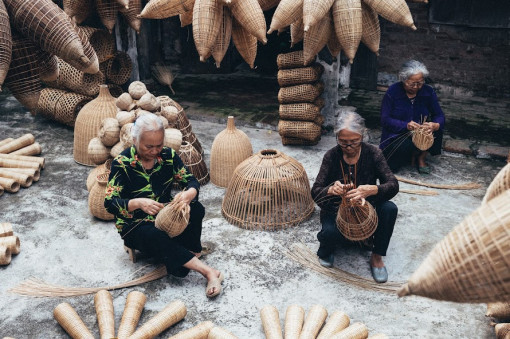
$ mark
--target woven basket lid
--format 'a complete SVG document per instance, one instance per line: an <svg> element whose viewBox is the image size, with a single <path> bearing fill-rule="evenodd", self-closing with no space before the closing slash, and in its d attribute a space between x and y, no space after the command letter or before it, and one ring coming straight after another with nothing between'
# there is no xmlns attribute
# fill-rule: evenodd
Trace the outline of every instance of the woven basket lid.
<svg viewBox="0 0 510 339"><path fill-rule="evenodd" d="M303 166L295 159L277 150L267 149L261 151L240 163L235 170L226 192L222 205L222 213L229 222L243 228L266 230L276 230L298 225L312 214L314 209L314 203L311 196L308 178Z"/></svg>

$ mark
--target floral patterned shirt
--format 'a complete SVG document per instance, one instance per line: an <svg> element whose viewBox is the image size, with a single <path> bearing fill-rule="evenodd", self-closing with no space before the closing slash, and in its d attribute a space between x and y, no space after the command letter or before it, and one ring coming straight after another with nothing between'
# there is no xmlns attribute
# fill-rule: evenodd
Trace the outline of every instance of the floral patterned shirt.
<svg viewBox="0 0 510 339"><path fill-rule="evenodd" d="M132 211L128 211L128 203L130 199L139 198L148 198L165 204L172 200L171 189L173 184L177 183L183 189L195 188L198 192L200 186L197 180L186 167L172 148L164 147L156 160L154 167L150 170L145 170L137 154L136 148L133 146L126 149L113 160L106 190L104 205L107 210L115 216L115 224L120 234L126 226L130 227L144 221L154 222L155 216L150 215L139 209ZM193 200L198 199L198 195Z"/></svg>

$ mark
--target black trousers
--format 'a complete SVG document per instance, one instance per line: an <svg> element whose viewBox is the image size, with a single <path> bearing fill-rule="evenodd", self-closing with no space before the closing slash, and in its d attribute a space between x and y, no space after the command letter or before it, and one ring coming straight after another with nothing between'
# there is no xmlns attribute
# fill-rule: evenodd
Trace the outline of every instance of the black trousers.
<svg viewBox="0 0 510 339"><path fill-rule="evenodd" d="M201 243L202 221L205 214L205 210L202 204L198 201L190 204L190 220L188 225L184 231L178 237L170 238L167 233L156 228L153 222L143 222L125 230L121 234L125 245L138 250L163 261L169 274L180 277L185 277L190 270L182 266L194 257L192 252L199 253L202 249Z"/></svg>
<svg viewBox="0 0 510 339"><path fill-rule="evenodd" d="M373 245L372 252L385 257L393 231L398 211L397 205L390 201L385 201L375 205L376 212L378 216L378 225L376 230L373 235ZM341 234L336 225L336 214L328 213L321 213L320 221L322 225L322 229L317 235L320 245L317 254L319 257L324 258L332 254L338 245L352 243Z"/></svg>

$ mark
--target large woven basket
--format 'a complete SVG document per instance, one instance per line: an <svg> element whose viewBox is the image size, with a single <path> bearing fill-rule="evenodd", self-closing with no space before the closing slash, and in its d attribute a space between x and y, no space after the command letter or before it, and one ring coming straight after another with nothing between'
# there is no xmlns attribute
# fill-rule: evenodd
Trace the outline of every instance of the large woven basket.
<svg viewBox="0 0 510 339"><path fill-rule="evenodd" d="M232 40L239 53L242 57L245 62L253 69L256 56L257 52L257 38L249 33L236 19L237 18L233 17L232 26Z"/></svg>
<svg viewBox="0 0 510 339"><path fill-rule="evenodd" d="M114 215L109 213L104 206L104 202L106 194L106 187L108 182L109 172L99 173L96 179L96 184L92 186L89 193L88 204L90 213L97 218L108 221L114 219Z"/></svg>
<svg viewBox="0 0 510 339"><path fill-rule="evenodd" d="M250 34L256 37L261 42L264 44L267 42L266 33L266 24L264 15L262 10L259 4L258 0L244 0L242 1L233 1L230 7L232 14L238 21L248 32Z"/></svg>
<svg viewBox="0 0 510 339"><path fill-rule="evenodd" d="M298 85L280 88L278 95L278 100L280 104L287 104L304 102L308 102L312 103L322 92L319 87L313 84L302 84Z"/></svg>
<svg viewBox="0 0 510 339"><path fill-rule="evenodd" d="M101 69L104 74L105 72L106 79L110 82L119 85L123 85L130 79L132 71L132 63L131 59L127 53L121 51L117 51L113 57L109 59L105 62L101 64Z"/></svg>
<svg viewBox="0 0 510 339"><path fill-rule="evenodd" d="M379 50L381 33L379 20L378 15L372 8L362 1L361 5L362 7L362 32L361 41L373 52L377 55Z"/></svg>
<svg viewBox="0 0 510 339"><path fill-rule="evenodd" d="M344 1L335 1L332 7L333 18L334 22L334 28L339 42L342 47L342 49L349 60L352 63L362 37L362 15L361 0L348 0Z"/></svg>
<svg viewBox="0 0 510 339"><path fill-rule="evenodd" d="M152 0L146 4L142 11L140 15L141 18L154 19L162 19L185 13L185 12L192 11L195 0Z"/></svg>
<svg viewBox="0 0 510 339"><path fill-rule="evenodd" d="M187 203L183 206L179 206L179 204L174 202L177 200L175 199L167 205L157 214L155 222L155 227L161 230L166 232L171 238L175 237L181 234L185 229L189 223L190 215L190 207Z"/></svg>
<svg viewBox="0 0 510 339"><path fill-rule="evenodd" d="M296 160L277 150L263 150L239 164L235 170L224 197L222 205L222 213L228 222L247 229L276 230L298 225L309 217L313 213L314 205L310 192L308 177L302 165Z"/></svg>
<svg viewBox="0 0 510 339"><path fill-rule="evenodd" d="M510 323L499 323L495 325L495 330L497 339L508 339L510 336Z"/></svg>
<svg viewBox="0 0 510 339"><path fill-rule="evenodd" d="M205 62L210 55L220 29L220 25L222 21L223 11L223 7L219 0L196 0L194 4L193 13L193 22L192 26L193 32L193 37L197 51L200 57L200 61Z"/></svg>
<svg viewBox="0 0 510 339"><path fill-rule="evenodd" d="M281 87L309 83L314 83L319 80L322 74L324 67L318 66L321 64L316 64L310 67L305 67L299 68L278 70L277 77L278 82Z"/></svg>
<svg viewBox="0 0 510 339"><path fill-rule="evenodd" d="M280 120L278 124L278 131L280 136L292 138L298 138L309 141L315 141L320 137L321 133L321 126L318 125L312 122L304 121L292 121Z"/></svg>
<svg viewBox="0 0 510 339"><path fill-rule="evenodd" d="M482 205L469 215L435 246L419 267L412 275L409 280L399 291L400 296L413 294L435 299L459 302L480 303L498 302L504 300L510 300L510 255L510 211L508 207L510 203L510 189L506 191Z"/></svg>
<svg viewBox="0 0 510 339"><path fill-rule="evenodd" d="M303 0L281 0L276 9L273 15L268 33L269 34L280 29L288 26L295 22L303 17Z"/></svg>
<svg viewBox="0 0 510 339"><path fill-rule="evenodd" d="M413 22L413 19L408 6L405 0L388 0L384 1L374 0L362 0L372 8L380 15L384 18L396 24L409 27L415 30L416 28Z"/></svg>
<svg viewBox="0 0 510 339"><path fill-rule="evenodd" d="M103 119L110 117L115 118L117 112L117 108L115 104L115 99L109 93L107 85L101 85L98 97L86 104L79 113L76 119L74 133L74 139L73 156L75 161L83 165L94 165L88 157L87 149L89 141L96 136L99 128Z"/></svg>
<svg viewBox="0 0 510 339"><path fill-rule="evenodd" d="M61 59L58 59L59 74L56 81L47 83L52 87L67 90L87 96L96 96L99 92L99 86L105 82L105 78L102 72L99 72L95 74L88 74L81 71Z"/></svg>
<svg viewBox="0 0 510 339"><path fill-rule="evenodd" d="M336 223L338 229L344 237L352 241L360 241L370 238L377 228L378 222L378 218L375 210L369 202L365 202L362 206L358 201L354 202L349 202L343 199L337 212Z"/></svg>
<svg viewBox="0 0 510 339"><path fill-rule="evenodd" d="M483 199L483 203L486 203L495 197L506 191L510 189L510 163L507 163L498 173L494 178L487 189L487 190Z"/></svg>
<svg viewBox="0 0 510 339"><path fill-rule="evenodd" d="M116 1L110 0L95 0L97 12L102 23L108 30L110 32L112 32L117 18L118 11L120 6Z"/></svg>
<svg viewBox="0 0 510 339"><path fill-rule="evenodd" d="M298 50L300 51L296 51L288 53L282 54L278 54L277 59L277 65L279 69L283 69L303 67L307 66L309 64L305 64L304 59L304 54L302 50Z"/></svg>
<svg viewBox="0 0 510 339"><path fill-rule="evenodd" d="M313 62L318 54L326 44L333 29L333 22L329 14L323 17L318 24L311 27L306 31L304 33L303 49L304 55L304 63L307 64Z"/></svg>
<svg viewBox="0 0 510 339"><path fill-rule="evenodd" d="M93 0L63 0L63 7L64 11L68 16L72 18L75 23L78 24L82 23L90 14L94 7Z"/></svg>
<svg viewBox="0 0 510 339"><path fill-rule="evenodd" d="M187 141L183 141L183 142L178 152L179 156L183 162L188 168L190 172L194 175L201 185L204 185L208 183L210 179L209 173L206 165L203 159L201 154Z"/></svg>
<svg viewBox="0 0 510 339"><path fill-rule="evenodd" d="M421 127L412 131L412 141L415 146L419 149L423 151L427 150L432 146L434 142L434 138L433 133L428 131L427 129Z"/></svg>
<svg viewBox="0 0 510 339"><path fill-rule="evenodd" d="M314 26L320 22L323 17L329 14L330 9L333 4L334 0L326 0L322 1L304 1L303 6L303 21L305 29L309 31L309 28Z"/></svg>
<svg viewBox="0 0 510 339"><path fill-rule="evenodd" d="M298 138L287 137L281 136L282 141L282 145L286 146L289 145L289 146L293 145L306 146L310 146L317 145L320 139L320 137L314 140L310 141Z"/></svg>
<svg viewBox="0 0 510 339"><path fill-rule="evenodd" d="M9 16L5 7L3 1L0 5L0 46L3 46L0 50L0 91L7 74L11 62L12 46L11 29L9 21Z"/></svg>
<svg viewBox="0 0 510 339"><path fill-rule="evenodd" d="M222 19L219 32L217 36L211 52L216 64L217 68L219 68L224 57L229 47L232 33L232 13L228 7L223 7Z"/></svg>
<svg viewBox="0 0 510 339"><path fill-rule="evenodd" d="M92 100L92 98L71 92L52 88L44 88L41 92L41 94L39 98L37 112L47 118L67 125L73 127L78 114L85 104Z"/></svg>
<svg viewBox="0 0 510 339"><path fill-rule="evenodd" d="M317 116L320 112L319 107L311 103L298 103L294 104L283 104L279 106L279 118L285 120L313 121Z"/></svg>
<svg viewBox="0 0 510 339"><path fill-rule="evenodd" d="M210 166L210 174L212 183L220 187L227 187L231 179L235 169L239 164L253 154L253 149L250 141L247 135L242 131L236 128L235 125L233 116L229 116L226 129L220 132L215 138L211 147Z"/></svg>
<svg viewBox="0 0 510 339"><path fill-rule="evenodd" d="M127 8L120 6L119 11L125 19L130 27L138 33L140 32L142 21L138 16L141 12L142 8L142 0L129 0L129 8Z"/></svg>
<svg viewBox="0 0 510 339"><path fill-rule="evenodd" d="M92 27L84 26L78 26L77 29L82 32L87 37L97 56L99 63L102 63L109 59L113 57L116 51L116 47L115 43L114 36L106 30Z"/></svg>

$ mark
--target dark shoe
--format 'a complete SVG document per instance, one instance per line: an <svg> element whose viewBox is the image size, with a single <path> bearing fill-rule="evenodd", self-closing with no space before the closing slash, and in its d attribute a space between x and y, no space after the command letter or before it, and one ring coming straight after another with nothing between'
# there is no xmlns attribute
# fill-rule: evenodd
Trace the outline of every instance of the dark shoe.
<svg viewBox="0 0 510 339"><path fill-rule="evenodd" d="M329 268L333 267L334 260L334 256L335 255L331 254L330 255L324 258L319 257L319 262L321 266Z"/></svg>
<svg viewBox="0 0 510 339"><path fill-rule="evenodd" d="M371 266L371 273L373 277L374 280L378 283L385 283L388 279L388 274L386 268L387 267L375 267Z"/></svg>
<svg viewBox="0 0 510 339"><path fill-rule="evenodd" d="M421 166L423 167L418 167L418 172L421 174L430 174L431 171L429 166Z"/></svg>

